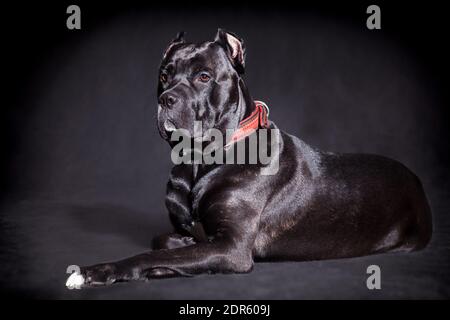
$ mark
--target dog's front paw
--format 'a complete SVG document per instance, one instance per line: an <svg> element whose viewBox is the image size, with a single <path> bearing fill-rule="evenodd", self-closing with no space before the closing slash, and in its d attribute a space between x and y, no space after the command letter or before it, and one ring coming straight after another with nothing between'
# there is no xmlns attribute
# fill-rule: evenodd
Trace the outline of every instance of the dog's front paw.
<svg viewBox="0 0 450 320"><path fill-rule="evenodd" d="M85 279L83 275L78 273L79 272L73 272L69 277L66 282L66 287L69 289L81 289L85 282Z"/></svg>
<svg viewBox="0 0 450 320"><path fill-rule="evenodd" d="M83 287L109 285L117 281L117 268L115 264L109 263L103 263L105 264L100 264L88 267L81 267L81 273L84 279Z"/></svg>
<svg viewBox="0 0 450 320"><path fill-rule="evenodd" d="M108 263L86 267L82 267L80 272L75 272L71 274L68 278L66 282L66 287L69 289L79 289L87 287L96 286L108 285L113 283L117 281L117 268L114 264Z"/></svg>

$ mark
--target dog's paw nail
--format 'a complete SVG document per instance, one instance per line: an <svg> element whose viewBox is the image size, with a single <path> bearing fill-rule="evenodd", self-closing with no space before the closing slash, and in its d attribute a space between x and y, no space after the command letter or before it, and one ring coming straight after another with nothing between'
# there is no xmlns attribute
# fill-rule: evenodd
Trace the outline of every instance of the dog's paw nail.
<svg viewBox="0 0 450 320"><path fill-rule="evenodd" d="M74 272L69 277L66 282L66 287L69 289L80 289L83 284L85 283L85 279L84 276L78 273Z"/></svg>

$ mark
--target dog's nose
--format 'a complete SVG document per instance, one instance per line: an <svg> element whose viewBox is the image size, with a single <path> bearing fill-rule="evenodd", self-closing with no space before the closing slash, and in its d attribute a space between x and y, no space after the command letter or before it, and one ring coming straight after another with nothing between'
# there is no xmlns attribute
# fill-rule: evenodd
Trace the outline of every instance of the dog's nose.
<svg viewBox="0 0 450 320"><path fill-rule="evenodd" d="M170 108L174 106L178 100L173 94L167 93L168 94L164 94L160 97L159 102L163 107Z"/></svg>

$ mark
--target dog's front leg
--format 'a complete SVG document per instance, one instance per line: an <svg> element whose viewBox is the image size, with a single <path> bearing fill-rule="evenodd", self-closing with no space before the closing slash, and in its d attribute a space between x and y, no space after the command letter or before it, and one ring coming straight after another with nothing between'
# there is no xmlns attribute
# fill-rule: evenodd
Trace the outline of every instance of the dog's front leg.
<svg viewBox="0 0 450 320"><path fill-rule="evenodd" d="M168 234L163 234L153 238L152 245L152 249L154 250L169 249L173 249L187 246L195 244L196 242L194 238L190 236L185 236L175 233L166 233Z"/></svg>
<svg viewBox="0 0 450 320"><path fill-rule="evenodd" d="M208 221L210 226L214 225L214 231L209 242L200 242L184 247L151 251L122 260L116 262L100 264L81 268L81 274L83 278L81 286L90 286L110 284L123 281L140 280L178 276L190 276L203 273L241 273L248 272L252 269L253 263L252 251L259 220L256 215L250 215L249 209L245 213L229 215L221 211L222 215L215 217Z"/></svg>
<svg viewBox="0 0 450 320"><path fill-rule="evenodd" d="M210 243L199 243L186 247L171 249L166 249L148 252L116 262L100 264L81 268L81 273L84 279L83 286L90 286L111 284L117 282L135 280L145 280L153 278L160 278L176 276L190 276L203 273L238 273L249 272L253 266L252 251L247 246L233 243L229 241L222 240L218 240Z"/></svg>

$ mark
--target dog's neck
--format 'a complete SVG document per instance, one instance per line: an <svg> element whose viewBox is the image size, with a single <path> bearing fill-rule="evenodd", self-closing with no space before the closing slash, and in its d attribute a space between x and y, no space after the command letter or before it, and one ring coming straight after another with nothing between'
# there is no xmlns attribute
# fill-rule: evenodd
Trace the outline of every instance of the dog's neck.
<svg viewBox="0 0 450 320"><path fill-rule="evenodd" d="M238 82L239 98L238 106L239 118L239 122L248 117L254 112L255 108L255 104L251 96L249 91L246 86L242 78L239 78Z"/></svg>
<svg viewBox="0 0 450 320"><path fill-rule="evenodd" d="M238 120L238 125L242 120L246 119L254 113L257 107L256 107L255 103L252 98L249 91L244 82L242 78L238 78L238 87L239 93L238 91L239 99L237 108ZM218 165L193 164L191 164L192 168L192 173L193 183L199 179L203 175ZM236 129L237 131L239 127L237 125Z"/></svg>

